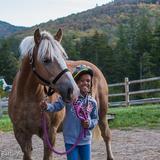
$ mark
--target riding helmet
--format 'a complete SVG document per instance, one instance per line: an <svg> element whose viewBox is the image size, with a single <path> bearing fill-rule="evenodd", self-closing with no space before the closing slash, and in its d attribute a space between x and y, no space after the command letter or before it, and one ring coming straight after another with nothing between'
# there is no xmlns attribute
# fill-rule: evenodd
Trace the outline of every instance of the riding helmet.
<svg viewBox="0 0 160 160"><path fill-rule="evenodd" d="M81 64L81 65L76 66L76 67L73 71L73 75L72 73L74 80L75 78L75 81L79 80L80 76L84 74L89 74L92 78L93 76L93 69L92 71L91 67Z"/></svg>

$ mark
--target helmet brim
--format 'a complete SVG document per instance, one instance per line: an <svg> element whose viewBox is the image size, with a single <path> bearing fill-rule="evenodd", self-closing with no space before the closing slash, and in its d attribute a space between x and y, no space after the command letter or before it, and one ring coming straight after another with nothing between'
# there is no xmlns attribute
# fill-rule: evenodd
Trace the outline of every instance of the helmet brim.
<svg viewBox="0 0 160 160"><path fill-rule="evenodd" d="M92 78L93 76L93 71L90 69L85 70L87 69L83 70L82 70L77 73L74 75L73 76L75 80L78 80L82 75L87 74L89 74Z"/></svg>

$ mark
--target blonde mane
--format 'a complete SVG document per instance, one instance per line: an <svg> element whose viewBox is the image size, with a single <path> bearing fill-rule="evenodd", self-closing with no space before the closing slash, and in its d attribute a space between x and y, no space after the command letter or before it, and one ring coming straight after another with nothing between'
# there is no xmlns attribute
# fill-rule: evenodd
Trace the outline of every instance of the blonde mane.
<svg viewBox="0 0 160 160"><path fill-rule="evenodd" d="M48 51L50 58L53 60L54 57L57 57L61 55L64 59L68 59L68 57L65 51L59 42L54 39L52 35L48 32L47 31L43 31L42 33L41 31L41 41L38 52L37 58L40 60L42 60L44 57L47 51ZM29 36L25 38L24 38L21 43L19 48L20 48L21 57L22 59L29 54L31 56L32 56L34 47L35 46L34 37L35 36Z"/></svg>

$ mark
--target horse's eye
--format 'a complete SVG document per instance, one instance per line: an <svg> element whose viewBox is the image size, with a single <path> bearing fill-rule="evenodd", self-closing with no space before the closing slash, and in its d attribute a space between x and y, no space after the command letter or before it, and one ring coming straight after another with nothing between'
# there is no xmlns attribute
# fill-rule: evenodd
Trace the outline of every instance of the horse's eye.
<svg viewBox="0 0 160 160"><path fill-rule="evenodd" d="M43 61L43 63L47 63L45 64L51 63L51 59L47 58L44 58Z"/></svg>

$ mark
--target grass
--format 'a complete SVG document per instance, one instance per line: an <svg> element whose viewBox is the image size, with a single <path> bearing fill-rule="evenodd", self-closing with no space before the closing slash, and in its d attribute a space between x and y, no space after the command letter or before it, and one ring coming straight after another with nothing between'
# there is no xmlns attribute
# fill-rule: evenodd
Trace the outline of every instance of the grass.
<svg viewBox="0 0 160 160"><path fill-rule="evenodd" d="M114 113L116 114L116 118L112 121L109 124L111 128L116 128L120 129L129 128L137 127L142 128L149 128L160 129L160 106L159 104L157 105L151 105L135 106L131 106L127 108L122 107L118 108L110 108L109 111L110 113Z"/></svg>
<svg viewBox="0 0 160 160"><path fill-rule="evenodd" d="M5 132L10 131L14 128L12 128L12 124L7 114L3 115L0 119L0 131L4 131Z"/></svg>
<svg viewBox="0 0 160 160"><path fill-rule="evenodd" d="M109 122L110 129L111 128L123 129L138 128L143 128L156 129L160 129L160 104L156 104L158 105L149 105L135 106L131 106L127 108L123 107L115 108L109 108L109 112L111 113L115 113L116 115L114 120ZM12 129L12 125L8 115L3 115L2 119L1 117L0 120L0 131L5 131L3 132L11 131Z"/></svg>

